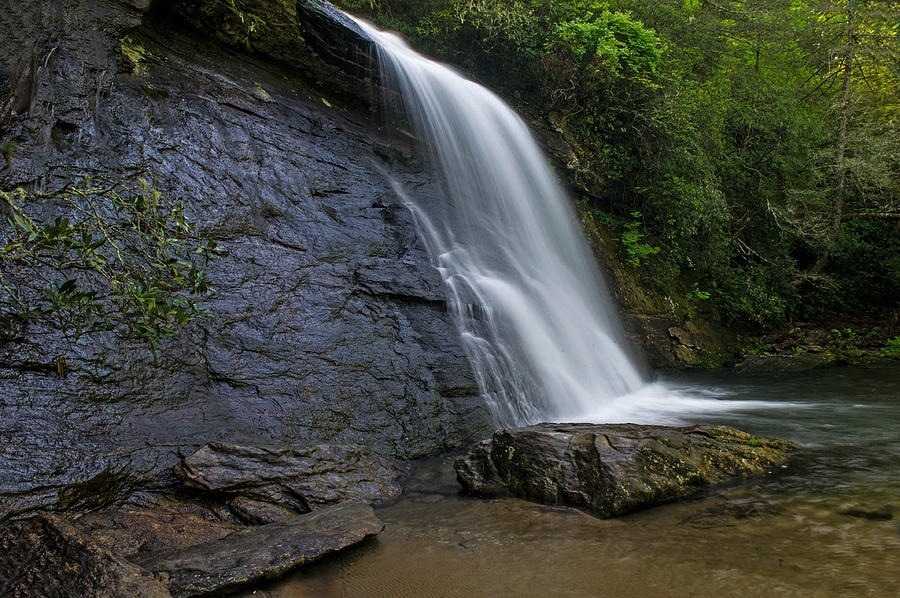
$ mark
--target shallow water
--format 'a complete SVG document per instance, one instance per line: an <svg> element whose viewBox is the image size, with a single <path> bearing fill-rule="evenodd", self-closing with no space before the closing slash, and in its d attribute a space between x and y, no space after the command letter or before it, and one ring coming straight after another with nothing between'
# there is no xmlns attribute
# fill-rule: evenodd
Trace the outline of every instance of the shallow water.
<svg viewBox="0 0 900 598"><path fill-rule="evenodd" d="M761 436L780 436L802 445L784 468L769 475L736 482L692 500L665 505L612 520L600 520L573 509L543 506L515 499L482 500L458 495L449 458L423 465L401 502L377 511L388 527L377 539L300 572L257 593L275 598L358 597L598 596L624 598L705 597L900 597L900 367L893 365L868 368L844 368L800 374L743 375L732 373L666 379L664 387L675 390L674 403L683 398L690 413L682 417L671 409L653 410L651 400L634 410L635 419L647 423L724 423ZM839 513L849 505L871 509L895 506L891 520L875 520Z"/></svg>

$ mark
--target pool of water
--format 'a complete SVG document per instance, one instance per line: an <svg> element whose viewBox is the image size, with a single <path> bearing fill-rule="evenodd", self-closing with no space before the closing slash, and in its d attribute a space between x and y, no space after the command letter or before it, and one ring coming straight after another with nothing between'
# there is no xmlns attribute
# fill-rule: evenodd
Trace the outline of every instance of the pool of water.
<svg viewBox="0 0 900 598"><path fill-rule="evenodd" d="M574 509L539 505L516 499L484 500L458 495L450 458L421 464L402 500L377 512L387 526L378 538L301 571L255 594L275 598L550 596L598 596L620 598L745 597L900 597L900 365L885 366L832 369L800 374L739 374L731 372L677 376L659 382L674 395L669 403L685 402L681 411L654 396L639 398L628 416L643 423L687 424L701 422L728 424L760 436L779 436L801 445L784 468L769 475L730 483L690 500L664 505L611 520L601 520Z"/></svg>

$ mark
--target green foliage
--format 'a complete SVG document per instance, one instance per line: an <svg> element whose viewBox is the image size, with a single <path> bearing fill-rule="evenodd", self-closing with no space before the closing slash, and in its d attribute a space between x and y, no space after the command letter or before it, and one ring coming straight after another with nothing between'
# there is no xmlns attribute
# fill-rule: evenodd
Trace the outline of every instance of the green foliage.
<svg viewBox="0 0 900 598"><path fill-rule="evenodd" d="M866 218L844 223L831 260L830 269L837 283L834 294L822 299L830 307L837 310L842 304L858 310L873 301L886 305L896 304L900 295L900 235L897 230L897 223L888 219ZM864 289L864 294L857 291Z"/></svg>
<svg viewBox="0 0 900 598"><path fill-rule="evenodd" d="M640 212L631 212L632 220L624 225L624 229L619 239L628 255L627 262L634 267L639 267L643 261L650 256L658 253L661 248L652 246L644 242L645 236L642 230L642 224L640 220L642 215Z"/></svg>
<svg viewBox="0 0 900 598"><path fill-rule="evenodd" d="M616 77L631 75L654 75L661 55L661 47L657 37L627 15L604 10L595 19L591 13L584 17L561 23L556 26L553 37L546 43L547 51L568 53L583 67L595 74L606 74Z"/></svg>
<svg viewBox="0 0 900 598"><path fill-rule="evenodd" d="M294 31L297 25L297 3L290 0L206 0L195 2L178 2L176 12L189 23L203 24L204 28L210 28L212 33L226 44L244 46L248 52L252 52L257 49L256 43L282 36L288 31ZM141 56L134 56L134 51L143 52L142 48L133 48L129 57L133 61Z"/></svg>
<svg viewBox="0 0 900 598"><path fill-rule="evenodd" d="M760 337L749 337L744 340L745 344L744 351L745 354L755 356L770 353L774 350L774 345L764 342Z"/></svg>
<svg viewBox="0 0 900 598"><path fill-rule="evenodd" d="M145 341L155 348L162 339L193 320L208 315L195 301L209 289L202 266L217 247L214 241L203 239L185 215L183 203L168 200L144 178L122 181L86 179L73 186L49 193L29 193L22 189L0 193L8 218L9 232L0 249L0 312L5 320L40 321L59 328L72 343L88 332L114 330L125 336ZM67 216L41 217L32 214L55 212Z"/></svg>
<svg viewBox="0 0 900 598"><path fill-rule="evenodd" d="M850 328L832 329L824 341L827 351L827 362L832 364L855 363L866 353L861 348L880 336L881 330L876 327L864 334ZM891 356L883 352L882 356ZM891 341L887 341L889 347Z"/></svg>
<svg viewBox="0 0 900 598"><path fill-rule="evenodd" d="M705 301L711 299L711 293L699 289L698 283L694 283L694 284L688 295L692 299L698 301Z"/></svg>
<svg viewBox="0 0 900 598"><path fill-rule="evenodd" d="M827 310L896 309L900 287L900 117L900 3L883 1L807 0L640 1L636 0L374 0L345 0L344 5L358 5L381 24L402 31L423 50L467 69L533 116L541 115L560 131L576 155L579 181L603 181L582 190L593 197L581 209L582 218L597 218L599 204L612 219L629 266L640 269L640 277L665 293L695 283L707 293L710 306L733 323L774 327L794 317L813 318Z"/></svg>
<svg viewBox="0 0 900 598"><path fill-rule="evenodd" d="M888 340L884 347L881 351L881 355L885 357L900 358L900 336L897 336Z"/></svg>
<svg viewBox="0 0 900 598"><path fill-rule="evenodd" d="M712 280L711 294L726 318L732 321L750 322L764 326L776 326L795 316L794 307L797 302L796 298L797 290L780 272L779 264L761 263L736 272L727 270Z"/></svg>
<svg viewBox="0 0 900 598"><path fill-rule="evenodd" d="M221 0L224 6L238 18L245 29L248 37L262 28L265 24L263 17L248 9L246 0Z"/></svg>
<svg viewBox="0 0 900 598"><path fill-rule="evenodd" d="M18 146L15 141L11 140L5 140L0 147L0 151L7 162L7 166L11 169L13 168L13 157L18 148Z"/></svg>

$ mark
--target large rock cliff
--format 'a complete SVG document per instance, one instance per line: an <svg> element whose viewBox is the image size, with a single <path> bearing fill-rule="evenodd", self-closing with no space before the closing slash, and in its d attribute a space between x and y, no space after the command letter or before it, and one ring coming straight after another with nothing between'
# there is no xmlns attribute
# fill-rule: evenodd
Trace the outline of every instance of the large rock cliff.
<svg viewBox="0 0 900 598"><path fill-rule="evenodd" d="M411 217L392 190L392 180L440 200L440 192L413 143L380 127L367 77L367 41L323 1L37 0L6 3L0 13L0 133L20 148L0 172L2 188L56 189L90 175L117 176L143 168L166 195L185 198L190 216L223 249L207 268L214 289L203 305L214 315L183 330L155 352L111 335L94 335L71 345L54 331L33 326L0 333L0 518L38 509L78 511L175 481L170 470L180 457L211 441L284 445L331 442L360 444L387 455L406 459L436 453L487 433L490 421L444 302L439 275L430 266ZM65 372L51 365L65 355Z"/></svg>

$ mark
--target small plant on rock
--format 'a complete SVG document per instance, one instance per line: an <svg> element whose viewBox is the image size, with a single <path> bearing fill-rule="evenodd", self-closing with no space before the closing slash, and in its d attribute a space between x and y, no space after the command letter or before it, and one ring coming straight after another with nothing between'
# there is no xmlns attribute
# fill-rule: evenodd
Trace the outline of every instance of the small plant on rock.
<svg viewBox="0 0 900 598"><path fill-rule="evenodd" d="M13 157L18 148L18 146L16 142L12 140L5 140L0 147L0 153L2 153L7 163L8 168L11 170L13 169Z"/></svg>
<svg viewBox="0 0 900 598"><path fill-rule="evenodd" d="M761 337L748 337L745 339L745 352L747 355L756 356L773 352L775 347L770 343L766 343Z"/></svg>
<svg viewBox="0 0 900 598"><path fill-rule="evenodd" d="M885 345L882 349L880 353L882 357L900 358L900 336L897 336L888 340Z"/></svg>
<svg viewBox="0 0 900 598"><path fill-rule="evenodd" d="M154 348L179 327L208 314L196 302L209 289L203 266L217 245L202 237L185 215L183 202L166 199L145 177L136 177L121 181L86 178L77 184L50 193L28 192L23 189L0 193L0 202L8 216L8 235L0 243L0 317L11 321L40 322L60 330L69 342L75 342L86 333L105 330L149 343ZM59 216L43 216L49 212Z"/></svg>

